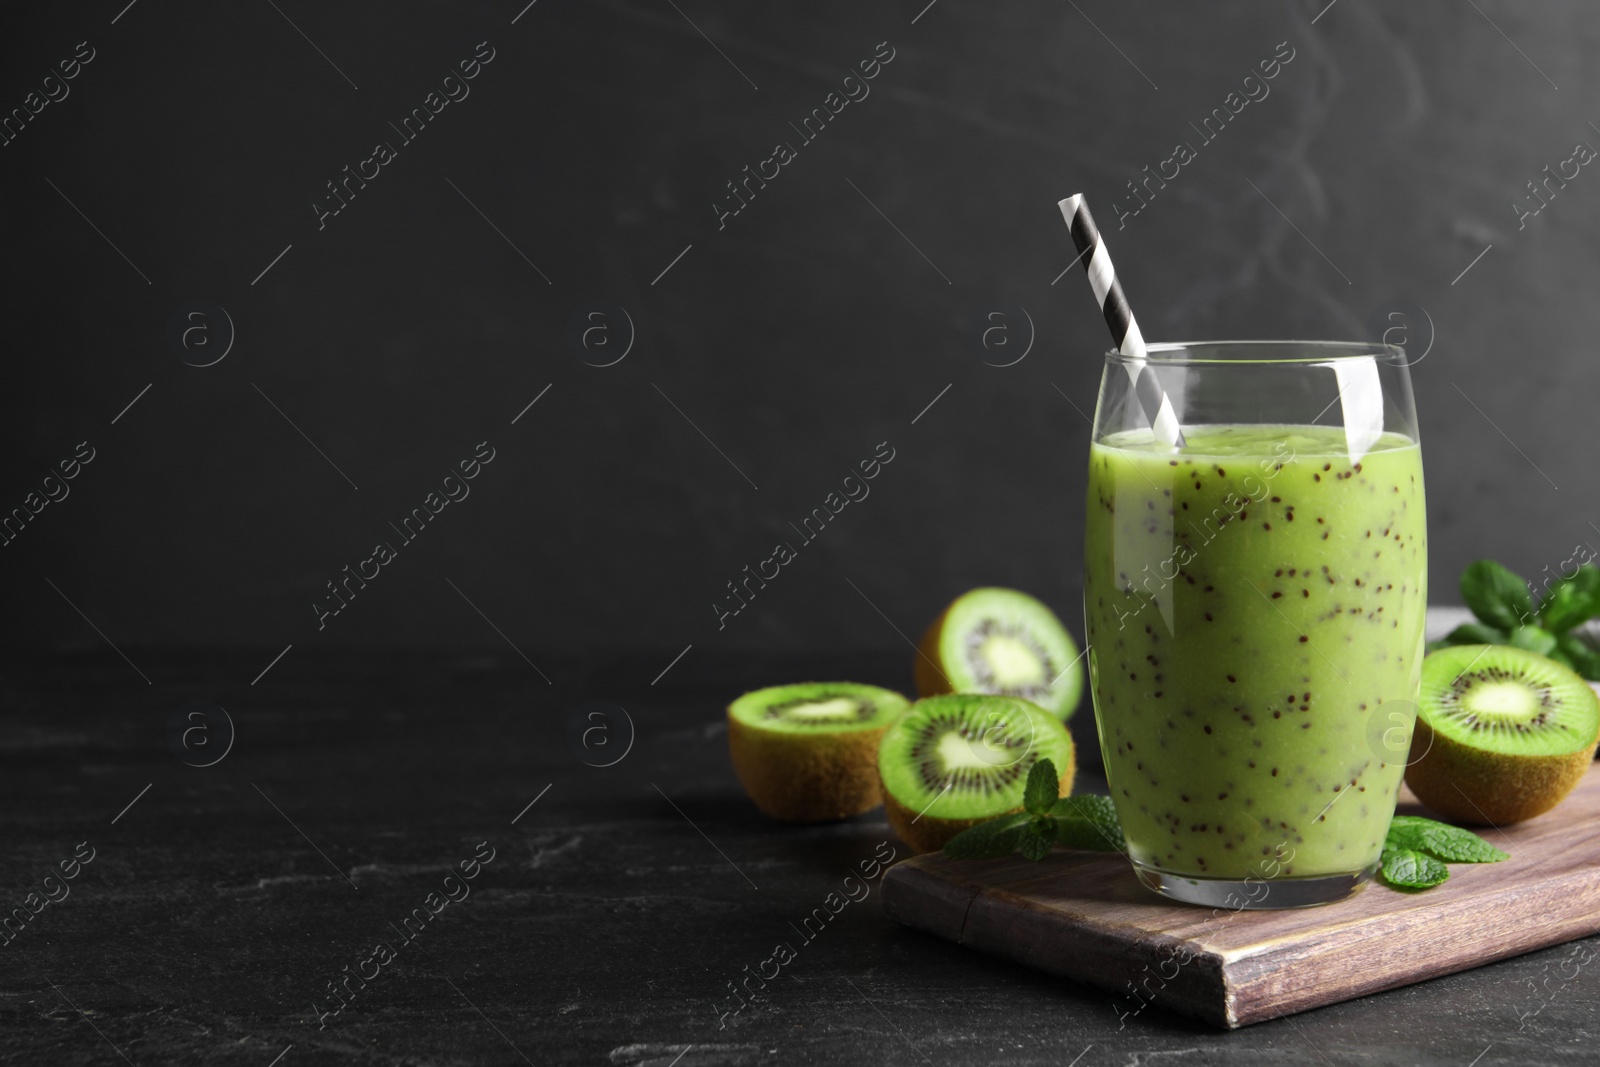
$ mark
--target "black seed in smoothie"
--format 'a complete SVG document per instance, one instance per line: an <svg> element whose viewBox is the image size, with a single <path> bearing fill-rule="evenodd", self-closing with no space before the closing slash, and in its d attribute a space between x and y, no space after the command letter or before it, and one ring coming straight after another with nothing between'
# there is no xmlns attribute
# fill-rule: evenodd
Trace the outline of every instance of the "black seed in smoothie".
<svg viewBox="0 0 1600 1067"><path fill-rule="evenodd" d="M1185 803L1189 803L1190 799L1187 795L1180 794L1180 800Z"/></svg>
<svg viewBox="0 0 1600 1067"><path fill-rule="evenodd" d="M1271 769L1271 776L1278 777L1279 769L1275 767Z"/></svg>
<svg viewBox="0 0 1600 1067"><path fill-rule="evenodd" d="M1274 503L1281 503L1281 497L1277 496L1273 496L1270 500Z"/></svg>
<svg viewBox="0 0 1600 1067"><path fill-rule="evenodd" d="M1273 719L1281 719L1281 711L1277 710L1274 710L1273 715Z"/></svg>
<svg viewBox="0 0 1600 1067"><path fill-rule="evenodd" d="M1283 569L1280 568L1275 571L1274 577L1282 577L1284 573Z"/></svg>
<svg viewBox="0 0 1600 1067"><path fill-rule="evenodd" d="M1219 466L1216 469L1219 477L1226 477L1225 470Z"/></svg>
<svg viewBox="0 0 1600 1067"><path fill-rule="evenodd" d="M1320 474L1314 473L1313 477L1316 482L1320 482L1321 480Z"/></svg>
<svg viewBox="0 0 1600 1067"><path fill-rule="evenodd" d="M1270 531L1272 528L1270 522L1265 522L1262 524L1264 530Z"/></svg>
<svg viewBox="0 0 1600 1067"><path fill-rule="evenodd" d="M1207 612L1204 616L1205 620L1209 622L1214 621L1211 613Z"/></svg>
<svg viewBox="0 0 1600 1067"><path fill-rule="evenodd" d="M1301 724L1301 728L1307 730L1311 728L1311 723L1307 722Z"/></svg>
<svg viewBox="0 0 1600 1067"><path fill-rule="evenodd" d="M1331 463L1325 463L1323 470L1327 471L1331 470Z"/></svg>
<svg viewBox="0 0 1600 1067"><path fill-rule="evenodd" d="M1205 725L1203 728L1205 733L1209 735L1212 733L1212 729L1210 725Z"/></svg>
<svg viewBox="0 0 1600 1067"><path fill-rule="evenodd" d="M1220 802L1220 800L1226 800L1229 794L1225 792L1222 793L1219 793L1217 798ZM1219 831L1220 833L1220 826Z"/></svg>
<svg viewBox="0 0 1600 1067"><path fill-rule="evenodd" d="M1309 589L1302 589L1303 598L1309 598L1310 596Z"/></svg>
<svg viewBox="0 0 1600 1067"><path fill-rule="evenodd" d="M1236 677L1230 674L1226 676L1228 681L1231 683L1236 683L1237 681Z"/></svg>
<svg viewBox="0 0 1600 1067"><path fill-rule="evenodd" d="M1170 460L1168 465L1175 467L1179 465L1179 462L1176 460Z"/></svg>
<svg viewBox="0 0 1600 1067"><path fill-rule="evenodd" d="M1300 643L1307 643L1309 640L1308 636L1302 634L1299 638Z"/></svg>

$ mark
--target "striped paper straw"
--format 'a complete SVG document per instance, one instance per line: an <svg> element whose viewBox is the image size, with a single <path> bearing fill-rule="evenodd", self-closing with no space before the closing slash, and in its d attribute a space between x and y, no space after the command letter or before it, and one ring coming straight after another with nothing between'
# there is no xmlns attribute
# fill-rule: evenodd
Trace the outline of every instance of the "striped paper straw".
<svg viewBox="0 0 1600 1067"><path fill-rule="evenodd" d="M1086 271L1112 337L1120 352L1131 360L1125 365L1139 402L1158 440L1170 447L1182 447L1185 443L1175 410L1156 378L1155 371L1145 363L1147 354L1145 344L1114 270L1108 253L1082 194L1075 194L1058 202L1081 258L1087 258Z"/></svg>

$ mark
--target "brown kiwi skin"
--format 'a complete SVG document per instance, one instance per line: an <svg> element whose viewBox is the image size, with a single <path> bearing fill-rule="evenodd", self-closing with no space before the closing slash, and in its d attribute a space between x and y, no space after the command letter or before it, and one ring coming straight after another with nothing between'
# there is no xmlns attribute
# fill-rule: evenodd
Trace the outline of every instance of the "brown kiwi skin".
<svg viewBox="0 0 1600 1067"><path fill-rule="evenodd" d="M884 805L891 828L910 848L919 853L940 851L948 841L963 830L1000 815L1023 811L1021 805L985 818L961 820L946 820L919 813L900 804L886 789L882 789ZM1059 778L1059 796L1069 795L1075 774L1076 755L1074 750Z"/></svg>
<svg viewBox="0 0 1600 1067"><path fill-rule="evenodd" d="M1587 772L1600 740L1577 752L1551 756L1508 756L1469 748L1435 731L1419 716L1414 729L1411 753L1414 760L1405 773L1406 783L1427 807L1451 820L1470 825L1502 826L1530 819L1552 809L1572 791Z"/></svg>
<svg viewBox="0 0 1600 1067"><path fill-rule="evenodd" d="M847 731L818 735L784 734L752 729L728 714L728 735L731 758L739 780L759 810L777 820L795 823L816 823L850 818L877 808L883 797L877 769L877 749L888 722L880 729Z"/></svg>
<svg viewBox="0 0 1600 1067"><path fill-rule="evenodd" d="M939 646L945 622L954 603L953 601L930 625L922 636L914 663L914 677L919 698L954 692L954 688L937 666L940 657Z"/></svg>

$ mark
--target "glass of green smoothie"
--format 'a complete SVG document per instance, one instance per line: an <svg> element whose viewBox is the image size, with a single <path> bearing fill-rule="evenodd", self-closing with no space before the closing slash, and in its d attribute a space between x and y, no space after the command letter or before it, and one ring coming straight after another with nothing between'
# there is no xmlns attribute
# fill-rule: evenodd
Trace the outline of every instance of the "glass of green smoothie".
<svg viewBox="0 0 1600 1067"><path fill-rule="evenodd" d="M1092 436L1086 523L1085 606L1090 677L1107 778L1135 871L1145 886L1174 899L1225 908L1293 908L1332 902L1356 891L1375 871L1401 781L1420 682L1426 600L1426 530L1419 438L1404 352L1392 346L1340 342L1234 341L1149 345L1147 361L1108 352ZM1153 374L1181 425L1181 444L1168 444L1153 428L1133 382Z"/></svg>

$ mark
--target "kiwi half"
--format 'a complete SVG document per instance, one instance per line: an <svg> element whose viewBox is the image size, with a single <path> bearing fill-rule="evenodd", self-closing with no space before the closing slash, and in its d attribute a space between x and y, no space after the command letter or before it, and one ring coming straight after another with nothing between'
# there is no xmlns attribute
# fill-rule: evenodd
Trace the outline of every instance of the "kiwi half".
<svg viewBox="0 0 1600 1067"><path fill-rule="evenodd" d="M876 768L877 746L886 728L906 711L910 703L899 693L868 685L852 683L803 683L761 689L741 696L728 707L728 740L734 768L745 790L760 810L775 819L793 822L815 822L849 818L875 808L882 801Z"/></svg>
<svg viewBox="0 0 1600 1067"><path fill-rule="evenodd" d="M1509 646L1473 645L1452 647L1430 654L1424 661L1417 723L1412 742L1413 762L1405 779L1426 806L1456 821L1480 825L1503 825L1531 818L1556 806L1576 785L1588 769L1600 737L1600 699L1578 675L1562 665L1529 651Z"/></svg>
<svg viewBox="0 0 1600 1067"><path fill-rule="evenodd" d="M963 692L1013 696L1029 700L1064 721L1073 713L1081 698L1083 673L1077 646L1053 612L1040 601L1024 593L1006 588L988 587L971 590L954 600L924 633L914 664L919 696Z"/></svg>
<svg viewBox="0 0 1600 1067"><path fill-rule="evenodd" d="M1038 758L1050 758L1060 774L1060 792L1069 793L1075 770L1073 742L1059 719L1038 706L1018 698L972 694L950 694L921 699L884 734L876 759L891 828L911 847L920 852L935 851L963 829L990 818L1021 809L1027 775Z"/></svg>

